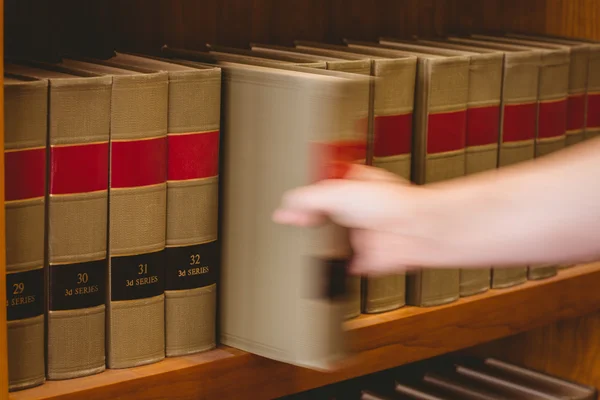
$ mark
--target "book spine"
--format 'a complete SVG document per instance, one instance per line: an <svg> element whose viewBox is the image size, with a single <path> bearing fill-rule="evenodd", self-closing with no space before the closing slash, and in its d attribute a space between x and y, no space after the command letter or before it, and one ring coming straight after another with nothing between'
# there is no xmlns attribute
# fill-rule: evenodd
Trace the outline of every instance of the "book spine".
<svg viewBox="0 0 600 400"><path fill-rule="evenodd" d="M589 60L589 70L587 89L586 114L586 125L585 138L588 139L594 138L600 135L600 46L597 45L592 47Z"/></svg>
<svg viewBox="0 0 600 400"><path fill-rule="evenodd" d="M589 63L589 48L572 48L571 52L569 72L569 91L567 103L567 115L566 146L570 146L578 143L584 140L585 124L586 89Z"/></svg>
<svg viewBox="0 0 600 400"><path fill-rule="evenodd" d="M502 54L493 54L489 55L474 55L470 57L469 76L469 97L467 113L466 138L466 175L473 174L497 168L500 118L500 110L503 58ZM460 269L460 295L464 297L484 292L490 288L491 282L491 267L479 269Z"/></svg>
<svg viewBox="0 0 600 400"><path fill-rule="evenodd" d="M48 212L48 301L47 374L49 379L68 379L101 372L105 369L105 306L107 255L108 147L110 123L111 91L111 77L52 80L50 84L50 107L49 160L50 164Z"/></svg>
<svg viewBox="0 0 600 400"><path fill-rule="evenodd" d="M216 295L217 288L218 250L217 243L220 118L221 72L217 67L192 73L170 74L169 88L167 199L166 268L165 294L166 357L185 355L207 350L215 347Z"/></svg>
<svg viewBox="0 0 600 400"><path fill-rule="evenodd" d="M45 216L47 121L48 83L44 80L4 85L5 145L4 159L5 167L5 191L6 289L8 381L10 391L23 389L40 385L45 382L45 299L44 280Z"/></svg>
<svg viewBox="0 0 600 400"><path fill-rule="evenodd" d="M542 59L539 78L539 93L538 98L539 102L537 120L537 126L536 147L535 158L558 151L564 148L566 143L565 139L567 126L567 104L569 80L569 67L570 59L569 52L565 50L557 50L543 54Z"/></svg>
<svg viewBox="0 0 600 400"><path fill-rule="evenodd" d="M543 53L539 79L539 103L537 120L536 157L540 157L563 149L566 145L569 75L570 52L563 50ZM528 269L528 279L533 280L547 278L556 275L557 271L556 265L530 265Z"/></svg>
<svg viewBox="0 0 600 400"><path fill-rule="evenodd" d="M465 153L467 110L469 79L469 61L467 57L454 57L435 60L420 59L418 71L415 108L415 140L412 173L413 181L418 184L426 184L451 179L465 175ZM453 302L459 298L459 283L460 275L459 268L453 269L428 269L407 276L407 299L409 304L423 307L432 306Z"/></svg>
<svg viewBox="0 0 600 400"><path fill-rule="evenodd" d="M416 58L408 58L393 60L373 60L373 74L376 78L374 89L374 132L373 165L393 173L406 180L410 180L411 173L412 122L414 106L414 98L416 71ZM364 280L364 302L363 309L365 313L377 313L384 312L399 308L406 304L406 277L404 273L381 277L369 277Z"/></svg>
<svg viewBox="0 0 600 400"><path fill-rule="evenodd" d="M109 268L110 296L108 326L107 355L109 368L125 368L159 361L165 357L164 292L165 274L166 209L168 80L166 73L113 76L110 157L109 221L109 246L110 264Z"/></svg>
<svg viewBox="0 0 600 400"><path fill-rule="evenodd" d="M533 159L535 154L535 146L538 90L540 55L536 52L522 54L506 52L505 57L501 114L501 136L499 154L499 167L506 166ZM513 266L509 267L493 266L491 287L497 289L510 287L524 283L527 279L527 266Z"/></svg>

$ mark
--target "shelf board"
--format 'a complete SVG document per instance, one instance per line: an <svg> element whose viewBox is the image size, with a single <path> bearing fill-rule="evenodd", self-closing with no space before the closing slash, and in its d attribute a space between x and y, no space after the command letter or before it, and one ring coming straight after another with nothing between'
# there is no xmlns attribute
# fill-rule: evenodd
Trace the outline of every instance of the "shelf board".
<svg viewBox="0 0 600 400"><path fill-rule="evenodd" d="M10 400L43 399L151 399L168 398L173 400L194 398L221 399L246 397L251 393L253 398L275 398L447 353L542 326L558 320L589 314L600 309L600 262L561 270L557 276L548 279L533 281L508 289L493 290L446 305L428 308L407 307L383 314L363 315L346 323L348 345L353 354L337 371L324 373L273 361L225 346L200 354L169 359L150 365L120 370L109 370L93 376L63 381L49 381L42 386L10 394Z"/></svg>

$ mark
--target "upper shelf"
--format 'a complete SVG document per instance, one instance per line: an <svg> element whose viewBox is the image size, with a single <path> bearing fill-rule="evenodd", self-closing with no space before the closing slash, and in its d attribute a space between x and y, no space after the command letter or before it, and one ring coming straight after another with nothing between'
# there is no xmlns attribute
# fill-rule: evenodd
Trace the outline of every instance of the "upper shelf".
<svg viewBox="0 0 600 400"><path fill-rule="evenodd" d="M50 381L39 387L13 393L8 397L13 400L38 399L165 399L222 399L246 397L271 399L447 353L524 331L562 319L588 314L600 308L600 262L559 271L558 275L549 279L529 282L509 289L493 290L446 305L429 308L408 307L382 314L361 316L346 323L349 345L354 354L340 370L330 373L322 373L273 361L227 347L195 355L168 359L155 364L123 370L109 370L97 375L65 381Z"/></svg>

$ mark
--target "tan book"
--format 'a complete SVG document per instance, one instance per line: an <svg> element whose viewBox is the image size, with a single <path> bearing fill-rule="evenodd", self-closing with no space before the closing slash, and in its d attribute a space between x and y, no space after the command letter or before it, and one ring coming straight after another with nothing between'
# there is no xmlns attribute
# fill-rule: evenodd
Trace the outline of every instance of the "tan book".
<svg viewBox="0 0 600 400"><path fill-rule="evenodd" d="M105 370L105 305L107 254L108 164L108 144L110 128L111 79L57 68L43 69L25 65L7 64L5 72L47 80L49 87L48 115L49 173L46 222L47 226L47 292L47 378L52 380L73 378L97 373Z"/></svg>
<svg viewBox="0 0 600 400"><path fill-rule="evenodd" d="M276 224L271 216L287 190L321 179L332 161L328 152L335 151L339 156L338 161L363 160L366 147L366 132L356 129L356 122L365 116L362 110L369 83L355 74L340 77L322 73L313 73L314 69L289 70L223 62L219 64L223 72L223 138L224 144L222 227L223 250L222 254L220 330L221 343L276 360L317 369L328 369L344 352L343 320L346 307L344 292L345 268L350 252L345 230L330 224L317 229L301 229Z"/></svg>
<svg viewBox="0 0 600 400"><path fill-rule="evenodd" d="M48 103L48 81L7 74L4 78L4 121L5 125L4 148L5 181L4 193L6 253L6 287L8 381L10 391L37 386L45 382L45 296L44 283L45 218L47 171L46 167Z"/></svg>
<svg viewBox="0 0 600 400"><path fill-rule="evenodd" d="M466 158L466 175L473 174L497 168L498 164L498 155L500 119L500 111L502 84L502 74L504 59L502 52L491 52L485 53L431 46L392 38L380 38L379 43L385 46L396 48L407 51L415 51L446 56L469 56L469 88L466 129L466 142L465 146ZM460 296L469 296L487 291L491 284L491 268L460 269Z"/></svg>
<svg viewBox="0 0 600 400"><path fill-rule="evenodd" d="M168 74L164 72L154 72L138 68L125 69L64 58L62 64L66 67L105 76L112 80L109 186L109 270L107 332L107 368L126 368L155 362L165 358L165 307L164 296L165 274L166 208L168 89Z"/></svg>
<svg viewBox="0 0 600 400"><path fill-rule="evenodd" d="M299 51L306 51L322 56L342 57L352 60L369 60L371 64L371 74L375 79L372 86L370 107L372 116L373 148L372 165L388 171L410 181L412 134L412 123L414 104L414 93L416 70L416 57L410 56L381 57L361 50L357 50L344 46L296 40L295 45ZM362 295L363 299L363 313L378 313L400 308L406 304L406 274L393 274L385 277L366 277L363 281Z"/></svg>
<svg viewBox="0 0 600 400"><path fill-rule="evenodd" d="M352 41L346 40L348 47L368 51L381 56L396 57L409 55L417 57L417 74L415 91L413 144L412 149L412 163L411 174L413 182L420 185L453 179L465 175L466 162L465 157L466 121L469 81L469 58L465 56L444 56L387 48L377 43ZM412 305L421 306L433 306L453 302L460 297L460 268L450 268L436 269L423 269L407 276L407 302Z"/></svg>
<svg viewBox="0 0 600 400"><path fill-rule="evenodd" d="M265 55L261 61L255 62L258 59L241 54L238 54L239 49L233 49L231 53L224 52L212 52L210 53L213 58L212 62L216 62L218 65L230 63L234 60L233 64L239 64L252 65L307 72L328 76L336 76L349 78L353 74L349 74L339 71L323 70L319 68L308 68L306 64L282 63ZM347 300L347 306L345 316L347 320L358 316L361 311L361 282L360 278L353 275L348 275ZM368 103L369 98L367 92L362 100L362 110L363 118L358 123L361 129L367 130L368 128L365 122L369 114ZM165 51L172 56L179 56L196 59L202 59L206 61L212 61L203 57L176 49L169 49ZM321 61L317 61L309 64L319 64L324 63ZM364 90L369 90L367 85Z"/></svg>
<svg viewBox="0 0 600 400"><path fill-rule="evenodd" d="M110 60L96 62L123 68L142 68L154 71L166 71L169 77L168 127L167 140L168 151L167 172L167 213L165 285L165 331L167 357L190 354L214 348L216 344L215 332L218 255L217 229L218 213L218 179L220 122L221 70L217 67L192 67L131 54L117 53Z"/></svg>
<svg viewBox="0 0 600 400"><path fill-rule="evenodd" d="M502 80L502 91L500 113L500 139L498 161L499 167L525 161L534 157L534 131L531 123L534 113L533 105L537 88L529 86L525 91L521 90L523 79L521 74L526 74L528 78L527 82L537 82L535 64L537 57L523 53L523 49L507 46L512 50L491 48L481 46L464 44L442 39L432 40L419 39L418 44L482 53L482 54L499 53L503 54L504 60ZM527 267L519 267L513 266L505 268L493 265L492 272L491 287L495 289L507 288L527 282ZM530 123L522 124L523 120Z"/></svg>
<svg viewBox="0 0 600 400"><path fill-rule="evenodd" d="M567 45L571 47L572 57L572 66L570 72L570 88L574 91L578 89L585 82L585 97L583 109L585 123L584 138L588 139L600 135L600 42L592 40L570 38L555 36L538 36L507 33L507 36L521 37L525 39L543 41ZM582 107L580 97L575 97L570 103L570 108L574 111L568 115L572 115L573 121L569 120L569 126L578 129L580 122ZM587 58L587 69L583 60Z"/></svg>

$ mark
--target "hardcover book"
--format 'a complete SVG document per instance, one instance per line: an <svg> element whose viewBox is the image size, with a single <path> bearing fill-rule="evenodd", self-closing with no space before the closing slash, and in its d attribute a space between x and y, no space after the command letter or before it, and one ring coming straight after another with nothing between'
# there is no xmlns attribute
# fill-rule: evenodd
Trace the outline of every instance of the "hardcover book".
<svg viewBox="0 0 600 400"><path fill-rule="evenodd" d="M4 75L4 114L5 118L4 155L5 174L4 191L6 254L6 289L8 381L10 391L24 389L45 383L45 309L44 270L46 185L47 170L46 166L48 102L48 81L15 75Z"/></svg>

